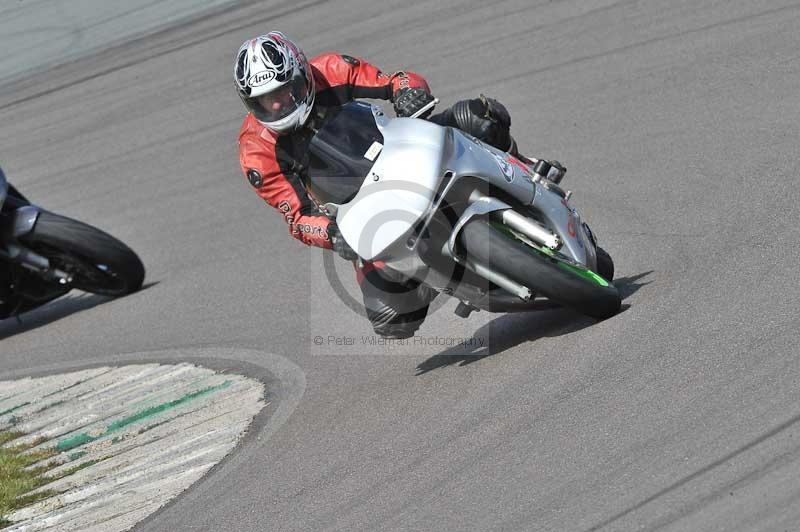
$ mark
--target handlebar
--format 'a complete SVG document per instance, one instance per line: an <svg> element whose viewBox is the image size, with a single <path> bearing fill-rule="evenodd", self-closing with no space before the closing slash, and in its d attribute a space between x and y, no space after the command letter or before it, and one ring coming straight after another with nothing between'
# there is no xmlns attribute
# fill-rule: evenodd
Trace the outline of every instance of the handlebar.
<svg viewBox="0 0 800 532"><path fill-rule="evenodd" d="M416 112L408 118L417 118L426 112L434 107L438 104L440 100L438 98L434 98L434 99Z"/></svg>

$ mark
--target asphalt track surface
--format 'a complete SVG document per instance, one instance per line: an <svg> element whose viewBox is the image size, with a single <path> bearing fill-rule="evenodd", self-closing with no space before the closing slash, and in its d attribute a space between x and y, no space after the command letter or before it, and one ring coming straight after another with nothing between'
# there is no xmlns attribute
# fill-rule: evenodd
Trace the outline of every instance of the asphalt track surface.
<svg viewBox="0 0 800 532"><path fill-rule="evenodd" d="M148 289L115 302L78 293L22 318L0 323L3 378L124 361L188 360L256 375L271 384L272 403L236 453L177 500L142 524L140 530L797 530L800 526L800 370L797 179L800 129L800 3L783 1L619 1L391 2L309 0L300 2L242 2L40 73L0 89L0 137L5 171L26 195L53 210L96 224L128 242L148 264ZM505 102L513 114L513 131L527 152L565 161L576 203L615 258L626 310L601 324L561 309L514 316L477 314L465 322L452 315L452 301L430 317L419 334L489 338L489 345L466 356L459 348L314 345L314 336L370 335L369 325L326 288L321 254L290 239L279 215L260 203L238 171L235 142L243 111L231 85L232 58L241 40L280 27L313 54L330 49L361 56L388 70L406 67L424 74L445 104L484 92Z"/></svg>

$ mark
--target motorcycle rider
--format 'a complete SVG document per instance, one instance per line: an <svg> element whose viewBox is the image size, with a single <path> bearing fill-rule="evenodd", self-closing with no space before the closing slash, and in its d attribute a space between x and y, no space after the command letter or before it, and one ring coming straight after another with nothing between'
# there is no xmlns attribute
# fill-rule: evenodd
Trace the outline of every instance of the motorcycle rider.
<svg viewBox="0 0 800 532"><path fill-rule="evenodd" d="M282 213L292 235L306 244L333 250L346 260L353 261L368 317L376 333L387 338L406 338L413 335L427 315L428 307L436 292L413 280L397 279L379 262L355 262L358 256L343 239L334 221L321 213L305 190L304 180L308 162L306 150L315 132L324 122L327 109L361 98L390 100L398 117L411 116L434 100L425 78L409 71L383 72L362 59L336 53L325 53L308 60L301 49L281 32L274 31L244 42L237 52L234 74L237 91L248 111L239 134L239 149L241 169L260 197ZM504 106L495 100L482 97L461 102L429 119L441 125L457 127L490 144L522 159L510 134L510 117Z"/></svg>

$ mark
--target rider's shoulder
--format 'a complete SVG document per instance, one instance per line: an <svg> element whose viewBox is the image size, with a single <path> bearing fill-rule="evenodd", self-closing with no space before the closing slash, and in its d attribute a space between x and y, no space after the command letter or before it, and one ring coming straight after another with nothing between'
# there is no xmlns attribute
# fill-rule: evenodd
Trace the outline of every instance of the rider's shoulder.
<svg viewBox="0 0 800 532"><path fill-rule="evenodd" d="M333 52L325 52L314 57L310 60L310 64L326 78L330 81L333 78L348 78L354 70L360 66L361 60L349 55Z"/></svg>
<svg viewBox="0 0 800 532"><path fill-rule="evenodd" d="M272 132L261 124L251 113L248 113L243 122L239 132L239 142L240 150L251 150L256 149L260 151L263 150L274 152L277 136Z"/></svg>
<svg viewBox="0 0 800 532"><path fill-rule="evenodd" d="M358 66L361 62L354 57L349 55L330 51L319 54L309 60L310 63L315 67L326 66L343 66L345 65L349 67Z"/></svg>

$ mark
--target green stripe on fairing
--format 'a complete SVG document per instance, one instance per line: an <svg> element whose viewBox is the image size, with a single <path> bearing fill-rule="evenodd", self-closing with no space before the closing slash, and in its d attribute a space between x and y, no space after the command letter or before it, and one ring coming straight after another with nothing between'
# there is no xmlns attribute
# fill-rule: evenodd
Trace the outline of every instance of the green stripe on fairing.
<svg viewBox="0 0 800 532"><path fill-rule="evenodd" d="M603 278L594 272L590 270L582 268L566 263L558 261L559 266L580 276L599 285L604 287L608 287L609 283Z"/></svg>
<svg viewBox="0 0 800 532"><path fill-rule="evenodd" d="M554 251L549 248L542 246L541 247L524 241L517 237L512 230L503 225L496 222L491 222L494 227L502 231L511 237L526 244L528 248L541 254L549 257L555 260L556 264L566 270L576 274L585 279L591 281L604 287L608 287L609 283L603 278L591 270L574 265L559 259Z"/></svg>
<svg viewBox="0 0 800 532"><path fill-rule="evenodd" d="M203 397L230 386L233 381L227 380L221 384L203 389L186 395L178 399L143 410L132 415L109 424L103 432L103 433L97 436L91 436L86 433L81 433L69 438L60 441L56 447L59 451L64 452L90 442L95 441L139 421L152 417L196 399Z"/></svg>

